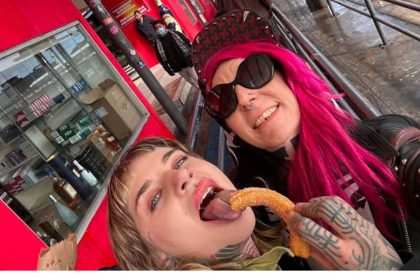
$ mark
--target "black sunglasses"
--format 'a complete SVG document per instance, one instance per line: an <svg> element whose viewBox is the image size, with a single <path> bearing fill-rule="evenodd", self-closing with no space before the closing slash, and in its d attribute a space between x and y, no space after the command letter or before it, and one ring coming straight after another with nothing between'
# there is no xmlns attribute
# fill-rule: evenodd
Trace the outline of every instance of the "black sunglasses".
<svg viewBox="0 0 420 280"><path fill-rule="evenodd" d="M205 100L205 107L209 114L212 116L223 120L230 116L237 108L238 102L235 90L237 84L249 89L258 89L263 87L273 79L274 73L274 65L268 54L258 53L248 57L240 64L235 78L233 82L225 84L220 84L211 89L206 95Z"/></svg>

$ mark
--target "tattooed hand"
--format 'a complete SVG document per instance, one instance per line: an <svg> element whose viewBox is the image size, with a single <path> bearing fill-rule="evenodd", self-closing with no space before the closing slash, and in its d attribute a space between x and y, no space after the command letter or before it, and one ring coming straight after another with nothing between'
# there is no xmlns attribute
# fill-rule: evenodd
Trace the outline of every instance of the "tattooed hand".
<svg viewBox="0 0 420 280"><path fill-rule="evenodd" d="M342 270L397 270L402 266L402 262L395 250L390 244L380 233L374 225L363 218L349 205L345 201L338 197L320 197L312 199L307 203L298 203L290 214L285 218L290 219L290 226L306 241L311 245L311 257L325 269ZM312 219L319 219L331 228L331 232L314 222Z"/></svg>

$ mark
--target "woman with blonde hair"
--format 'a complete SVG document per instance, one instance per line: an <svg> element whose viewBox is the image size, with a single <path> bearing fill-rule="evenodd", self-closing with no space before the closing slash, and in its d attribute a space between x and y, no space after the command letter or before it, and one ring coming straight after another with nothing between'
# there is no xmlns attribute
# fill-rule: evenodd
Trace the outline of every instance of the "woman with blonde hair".
<svg viewBox="0 0 420 280"><path fill-rule="evenodd" d="M256 222L253 212L249 207L241 212L233 212L228 203L228 198L236 189L228 178L215 166L199 157L174 140L155 138L150 138L140 142L124 155L112 175L108 191L108 221L110 239L116 257L123 270L167 270L216 269L243 270L309 269L299 261L293 262L291 251L283 246L287 244L287 236L283 227L271 228ZM388 270L401 268L402 263L395 251L373 225L363 219L347 204L337 197L321 197L308 202L296 205L286 218L299 235L311 245L310 268L340 269ZM328 226L329 230L315 223L312 219L318 219Z"/></svg>

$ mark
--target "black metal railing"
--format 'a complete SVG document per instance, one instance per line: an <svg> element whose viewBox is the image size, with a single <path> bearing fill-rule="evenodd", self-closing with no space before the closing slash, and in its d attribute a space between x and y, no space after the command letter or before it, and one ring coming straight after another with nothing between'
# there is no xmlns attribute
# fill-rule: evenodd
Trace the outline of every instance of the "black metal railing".
<svg viewBox="0 0 420 280"><path fill-rule="evenodd" d="M199 91L196 95L194 102L192 113L190 117L190 121L189 130L185 141L185 145L191 149L195 151L196 149L197 140L200 128L201 117L203 112L203 97L202 95Z"/></svg>
<svg viewBox="0 0 420 280"><path fill-rule="evenodd" d="M416 11L420 12L420 5L415 4L404 1L398 0L382 0L382 1L391 3L402 7L410 9Z"/></svg>
<svg viewBox="0 0 420 280"><path fill-rule="evenodd" d="M336 14L332 5L331 2L333 2L343 6L351 10L368 17L372 18L379 35L384 45L386 45L387 41L382 30L380 23L381 23L402 33L416 40L420 40L420 35L398 25L388 21L382 17L378 16L370 0L364 0L365 3L368 10L368 12L358 9L352 5L338 0L326 0L329 8L333 16ZM418 5L398 0L382 0L396 5L398 5L411 10L418 11L420 10L420 6Z"/></svg>
<svg viewBox="0 0 420 280"><path fill-rule="evenodd" d="M338 101L341 107L351 113L356 117L360 117L362 119L367 119L381 115L379 112L366 98L363 94L358 91L355 87L336 67L304 34L298 30L298 28L274 5L272 6L273 14L282 25L286 28L291 40L296 48L308 61L311 66L317 66L313 69L331 85L335 85L332 88L334 92L346 92L346 102L342 101Z"/></svg>

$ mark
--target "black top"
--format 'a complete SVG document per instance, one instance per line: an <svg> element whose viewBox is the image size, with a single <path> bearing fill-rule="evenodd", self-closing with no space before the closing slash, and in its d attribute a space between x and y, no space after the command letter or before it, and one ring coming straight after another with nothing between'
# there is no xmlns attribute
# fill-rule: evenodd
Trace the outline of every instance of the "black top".
<svg viewBox="0 0 420 280"><path fill-rule="evenodd" d="M152 24L155 20L155 19L149 16L143 15L143 23L141 23L138 19L136 25L137 29L147 40L153 44L154 44L157 36L156 32L155 32L153 24Z"/></svg>
<svg viewBox="0 0 420 280"><path fill-rule="evenodd" d="M166 57L166 61L164 61L158 51L157 47L155 47L156 53L159 61L167 72L171 75L178 72L183 69L188 67L192 67L193 65L191 58L191 52L186 56L180 48L170 32L167 32L166 36L156 38L162 43L162 45ZM191 48L191 45L188 39L182 33L177 31L173 31L181 38L185 45Z"/></svg>

